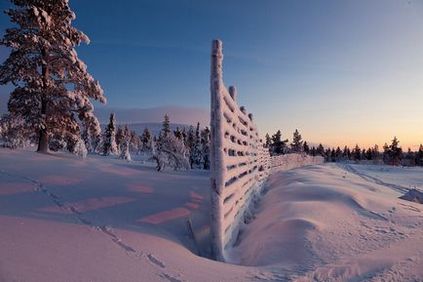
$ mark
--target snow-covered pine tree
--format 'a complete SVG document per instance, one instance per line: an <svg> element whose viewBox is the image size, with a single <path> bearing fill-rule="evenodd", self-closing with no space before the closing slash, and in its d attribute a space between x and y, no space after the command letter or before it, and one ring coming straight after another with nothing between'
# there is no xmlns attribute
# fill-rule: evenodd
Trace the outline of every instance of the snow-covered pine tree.
<svg viewBox="0 0 423 282"><path fill-rule="evenodd" d="M265 145L263 145L267 148L270 148L272 143L272 141L270 135L267 133L266 132L265 139Z"/></svg>
<svg viewBox="0 0 423 282"><path fill-rule="evenodd" d="M87 71L86 65L78 57L74 48L82 43L89 43L88 37L83 33L72 26L72 22L76 17L69 5L68 0L10 0L15 6L5 12L15 26L6 30L5 34L0 44L11 50L10 56L0 67L0 84L11 84L16 87L11 94L8 105L9 112L12 119L23 119L25 128L33 134L37 135L39 152L47 152L49 145L49 136L80 136L79 121L87 126L92 134L96 136L101 130L97 119L93 113L93 106L90 99L106 102L102 89L99 84Z"/></svg>
<svg viewBox="0 0 423 282"><path fill-rule="evenodd" d="M278 155L285 154L287 150L287 146L286 144L288 141L288 139L282 140L282 134L280 130L278 130L272 137L271 151L271 155Z"/></svg>
<svg viewBox="0 0 423 282"><path fill-rule="evenodd" d="M174 132L175 137L179 139L179 140L183 140L183 137L182 132L179 128L178 126Z"/></svg>
<svg viewBox="0 0 423 282"><path fill-rule="evenodd" d="M201 166L202 159L201 144L200 125L200 124L198 121L196 128L195 134L194 136L194 140L191 152L190 151L192 158L192 164L191 168L195 167L198 168Z"/></svg>
<svg viewBox="0 0 423 282"><path fill-rule="evenodd" d="M301 134L299 133L298 129L296 129L293 134L293 140L291 144L291 149L292 151L297 153L302 152L303 147L303 143Z"/></svg>
<svg viewBox="0 0 423 282"><path fill-rule="evenodd" d="M201 145L202 159L203 169L207 170L210 169L210 129L207 127L205 127L205 129L201 131Z"/></svg>
<svg viewBox="0 0 423 282"><path fill-rule="evenodd" d="M81 136L81 137L84 142L86 149L88 153L92 153L94 150L92 143L92 138L90 134L89 129L85 126L83 126L83 130Z"/></svg>
<svg viewBox="0 0 423 282"><path fill-rule="evenodd" d="M174 134L170 130L170 125L169 117L165 115L163 126L158 139L157 142L153 142L152 159L156 161L157 166L156 167L158 171L162 170L166 167L170 167L176 170L179 169L189 169L188 152L183 141L176 138Z"/></svg>
<svg viewBox="0 0 423 282"><path fill-rule="evenodd" d="M133 151L139 154L141 150L141 139L139 135L133 130L131 130L130 133L130 151Z"/></svg>
<svg viewBox="0 0 423 282"><path fill-rule="evenodd" d="M167 135L168 134L171 132L170 125L170 119L168 115L166 114L165 113L164 119L162 123L162 132Z"/></svg>
<svg viewBox="0 0 423 282"><path fill-rule="evenodd" d="M128 126L126 125L122 131L122 135L123 135L120 145L120 158L129 161L131 161L130 148L130 132Z"/></svg>
<svg viewBox="0 0 423 282"><path fill-rule="evenodd" d="M110 113L109 123L105 130L103 139L102 150L103 155L117 155L118 153L118 148L116 142L116 122L114 113Z"/></svg>
<svg viewBox="0 0 423 282"><path fill-rule="evenodd" d="M25 120L22 118L11 118L10 115L4 115L1 120L0 126L1 128L1 137L4 141L3 146L12 149L28 146L30 142L27 137L30 135L29 129L25 125Z"/></svg>
<svg viewBox="0 0 423 282"><path fill-rule="evenodd" d="M120 148L125 139L125 135L124 128L123 128L120 126L119 125L116 132L116 138L115 136L116 141L116 144L119 152L120 152Z"/></svg>
<svg viewBox="0 0 423 282"><path fill-rule="evenodd" d="M86 157L88 153L84 140L83 140L80 138L78 138L76 142L72 147L71 152L74 154L83 158L87 158Z"/></svg>
<svg viewBox="0 0 423 282"><path fill-rule="evenodd" d="M148 128L145 128L143 132L141 137L142 147L142 151L147 152L152 150L152 142L153 140L152 135Z"/></svg>
<svg viewBox="0 0 423 282"><path fill-rule="evenodd" d="M195 140L195 134L193 126L190 126L187 133L186 142L185 144L189 153L189 161L191 169L192 169L194 165L195 157L193 153L194 152Z"/></svg>

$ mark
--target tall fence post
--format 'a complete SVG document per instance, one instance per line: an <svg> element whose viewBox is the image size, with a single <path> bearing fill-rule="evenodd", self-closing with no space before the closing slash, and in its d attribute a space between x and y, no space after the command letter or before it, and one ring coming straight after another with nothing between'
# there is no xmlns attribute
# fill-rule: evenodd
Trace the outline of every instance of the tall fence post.
<svg viewBox="0 0 423 282"><path fill-rule="evenodd" d="M211 228L212 248L213 254L217 260L224 261L223 251L222 224L222 205L223 175L223 158L222 129L222 118L221 99L220 94L223 87L223 59L222 42L219 40L214 40L212 44L211 59L211 79L210 83L211 99L211 147L210 151L211 159L211 178Z"/></svg>

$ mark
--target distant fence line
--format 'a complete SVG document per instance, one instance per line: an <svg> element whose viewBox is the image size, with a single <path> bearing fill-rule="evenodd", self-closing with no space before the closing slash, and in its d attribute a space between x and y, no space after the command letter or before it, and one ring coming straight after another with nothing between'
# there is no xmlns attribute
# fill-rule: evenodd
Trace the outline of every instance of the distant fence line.
<svg viewBox="0 0 423 282"><path fill-rule="evenodd" d="M223 62L222 41L214 40L212 44L211 65L211 153L211 198L212 218L211 231L214 254L217 260L226 261L226 248L234 243L245 211L248 207L253 196L259 192L264 182L272 169L284 168L288 169L308 164L323 163L323 158L305 156L298 154L271 157L267 148L264 147L251 113L247 113L245 107L239 107L237 103L237 93L236 88L232 86L227 91L223 81Z"/></svg>

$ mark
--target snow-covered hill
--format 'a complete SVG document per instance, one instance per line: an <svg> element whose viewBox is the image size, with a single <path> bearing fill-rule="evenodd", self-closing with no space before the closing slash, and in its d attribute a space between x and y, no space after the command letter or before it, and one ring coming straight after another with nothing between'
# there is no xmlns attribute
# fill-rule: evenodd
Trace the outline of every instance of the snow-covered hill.
<svg viewBox="0 0 423 282"><path fill-rule="evenodd" d="M231 252L233 261L241 265L216 262L208 259L209 211L209 174L203 171L157 172L147 166L96 156L81 160L67 154L43 155L28 151L13 151L0 148L0 281L284 281L288 280L311 281L423 281L423 206L398 199L402 192L391 185L406 187L415 184L402 182L398 176L394 184L389 175L403 173L401 168L389 168L390 173L374 175L375 167L361 166L346 167L329 164L278 172L272 175L267 183L267 191L257 208L256 218L244 228L237 246ZM423 169L407 170L414 183L422 182ZM366 178L363 174L377 177L381 182ZM193 234L189 229L188 218L192 223Z"/></svg>

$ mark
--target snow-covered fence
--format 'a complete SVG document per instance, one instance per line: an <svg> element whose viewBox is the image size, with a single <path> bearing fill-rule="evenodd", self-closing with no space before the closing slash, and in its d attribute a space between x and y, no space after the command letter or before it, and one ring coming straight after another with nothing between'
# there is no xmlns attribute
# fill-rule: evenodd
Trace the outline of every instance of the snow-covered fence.
<svg viewBox="0 0 423 282"><path fill-rule="evenodd" d="M211 170L211 178L212 224L211 228L214 256L219 260L225 260L227 247L235 240L246 209L247 209L253 196L259 192L270 171L282 169L289 169L306 165L323 163L323 157L314 157L298 154L293 154L271 157L260 139L256 126L253 121L253 115L247 113L245 107L239 107L237 103L237 93L235 87L226 88L223 81L223 62L222 41L216 40L212 43L211 66L211 150L210 154Z"/></svg>
<svg viewBox="0 0 423 282"><path fill-rule="evenodd" d="M289 154L270 157L270 166L272 171L287 170L299 167L310 165L315 165L324 163L324 158L321 156L309 156L309 155L293 153L294 154Z"/></svg>
<svg viewBox="0 0 423 282"><path fill-rule="evenodd" d="M264 148L254 123L252 114L248 114L244 107L238 107L236 90L233 86L227 90L223 82L223 72L222 67L223 57L221 40L214 40L212 47L211 70L211 162L212 234L214 255L220 260L225 260L225 248L233 242L238 232L239 224L252 197L260 188L260 184L268 175L270 160L268 151Z"/></svg>

